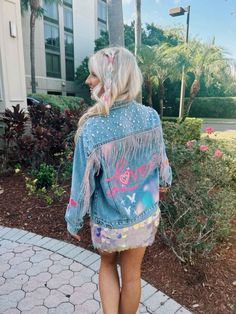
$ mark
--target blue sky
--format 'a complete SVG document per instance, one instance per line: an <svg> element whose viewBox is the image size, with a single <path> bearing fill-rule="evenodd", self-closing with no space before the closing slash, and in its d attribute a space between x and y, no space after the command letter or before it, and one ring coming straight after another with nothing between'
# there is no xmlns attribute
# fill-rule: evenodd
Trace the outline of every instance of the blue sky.
<svg viewBox="0 0 236 314"><path fill-rule="evenodd" d="M236 0L142 0L141 14L142 22L143 24L152 22L162 27L173 26L177 26L181 25L186 26L186 19L187 15L175 17L169 16L168 11L169 8L180 6L185 7L189 4L191 7L190 16L189 39L196 37L205 41L211 41L215 36L215 43L220 46L224 47L228 53L227 57L236 59ZM134 18L134 0L123 0L123 5L124 23L129 24Z"/></svg>

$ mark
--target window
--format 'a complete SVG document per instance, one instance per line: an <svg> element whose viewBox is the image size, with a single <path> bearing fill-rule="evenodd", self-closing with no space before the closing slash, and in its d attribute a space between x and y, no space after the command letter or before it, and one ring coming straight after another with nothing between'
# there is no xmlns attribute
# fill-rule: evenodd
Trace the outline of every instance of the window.
<svg viewBox="0 0 236 314"><path fill-rule="evenodd" d="M66 58L66 80L70 81L74 81L75 72L74 69L74 59L70 59Z"/></svg>
<svg viewBox="0 0 236 314"><path fill-rule="evenodd" d="M107 25L102 22L98 21L98 34L96 35L100 36L102 30L103 31L107 31Z"/></svg>
<svg viewBox="0 0 236 314"><path fill-rule="evenodd" d="M52 95L62 95L62 92L56 91L47 91L47 94Z"/></svg>
<svg viewBox="0 0 236 314"><path fill-rule="evenodd" d="M64 0L63 2L64 4L72 7L72 0Z"/></svg>
<svg viewBox="0 0 236 314"><path fill-rule="evenodd" d="M55 54L47 52L46 53L46 62L47 76L51 77L55 77L59 78L61 77L60 64L60 55Z"/></svg>
<svg viewBox="0 0 236 314"><path fill-rule="evenodd" d="M43 4L45 5L43 5L44 11L44 17L49 18L51 20L59 21L58 20L58 6L56 2L48 3L49 2Z"/></svg>
<svg viewBox="0 0 236 314"><path fill-rule="evenodd" d="M74 54L74 51L73 36L74 35L65 33L64 35L65 41L65 55L68 56L72 56L73 58Z"/></svg>
<svg viewBox="0 0 236 314"><path fill-rule="evenodd" d="M64 28L70 31L74 30L73 29L73 19L72 10L69 8L64 6Z"/></svg>
<svg viewBox="0 0 236 314"><path fill-rule="evenodd" d="M44 22L44 29L45 47L46 49L50 49L58 51L60 50L59 34L59 30L58 26L51 24L47 23L49 22Z"/></svg>
<svg viewBox="0 0 236 314"><path fill-rule="evenodd" d="M107 6L106 2L99 0L98 0L98 4L97 15L99 20L101 21L101 20L105 22L106 24L107 18Z"/></svg>

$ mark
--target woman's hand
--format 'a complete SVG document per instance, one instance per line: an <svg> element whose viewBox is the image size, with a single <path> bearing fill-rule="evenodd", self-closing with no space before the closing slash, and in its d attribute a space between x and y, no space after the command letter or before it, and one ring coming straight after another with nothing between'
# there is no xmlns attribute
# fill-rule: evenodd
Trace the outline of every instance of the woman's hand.
<svg viewBox="0 0 236 314"><path fill-rule="evenodd" d="M72 237L78 241L82 240L81 239L80 235L76 234L70 234L68 231L68 236Z"/></svg>

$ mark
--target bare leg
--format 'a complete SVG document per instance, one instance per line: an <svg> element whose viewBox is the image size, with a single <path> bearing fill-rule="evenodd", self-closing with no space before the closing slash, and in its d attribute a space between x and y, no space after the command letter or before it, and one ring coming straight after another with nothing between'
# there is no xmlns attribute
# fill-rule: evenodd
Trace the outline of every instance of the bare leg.
<svg viewBox="0 0 236 314"><path fill-rule="evenodd" d="M141 265L145 251L146 247L139 247L141 248L131 249L127 250L120 253L120 260L122 283L120 302L119 309L119 314L136 314L137 308L138 310L141 294Z"/></svg>
<svg viewBox="0 0 236 314"><path fill-rule="evenodd" d="M104 314L118 314L120 294L120 289L119 278L117 270L117 259L118 253L114 252L115 253L99 252L101 256L101 261L99 273L99 287L102 305Z"/></svg>

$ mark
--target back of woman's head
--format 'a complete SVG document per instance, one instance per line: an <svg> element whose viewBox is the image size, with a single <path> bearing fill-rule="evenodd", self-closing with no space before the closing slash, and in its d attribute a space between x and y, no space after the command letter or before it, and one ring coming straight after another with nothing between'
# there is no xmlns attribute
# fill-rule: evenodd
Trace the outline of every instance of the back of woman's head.
<svg viewBox="0 0 236 314"><path fill-rule="evenodd" d="M110 108L115 101L121 101L132 100L139 94L142 83L142 75L137 63L136 59L130 51L122 47L113 47L100 50L90 57L89 62L89 71L95 75L100 80L97 86L93 88L93 97L97 103L89 108L85 114L79 119L78 128L75 139L79 136L80 130L85 121L90 117L99 114L108 115Z"/></svg>
<svg viewBox="0 0 236 314"><path fill-rule="evenodd" d="M89 70L94 73L99 78L100 82L99 86L95 90L94 96L97 101L109 106L110 107L114 101L130 100L135 98L140 91L142 82L142 76L134 56L130 51L125 48L121 47L112 47L110 48L105 48L99 51L92 56L89 61ZM104 91L103 96L99 97L98 95L101 89L102 87Z"/></svg>

